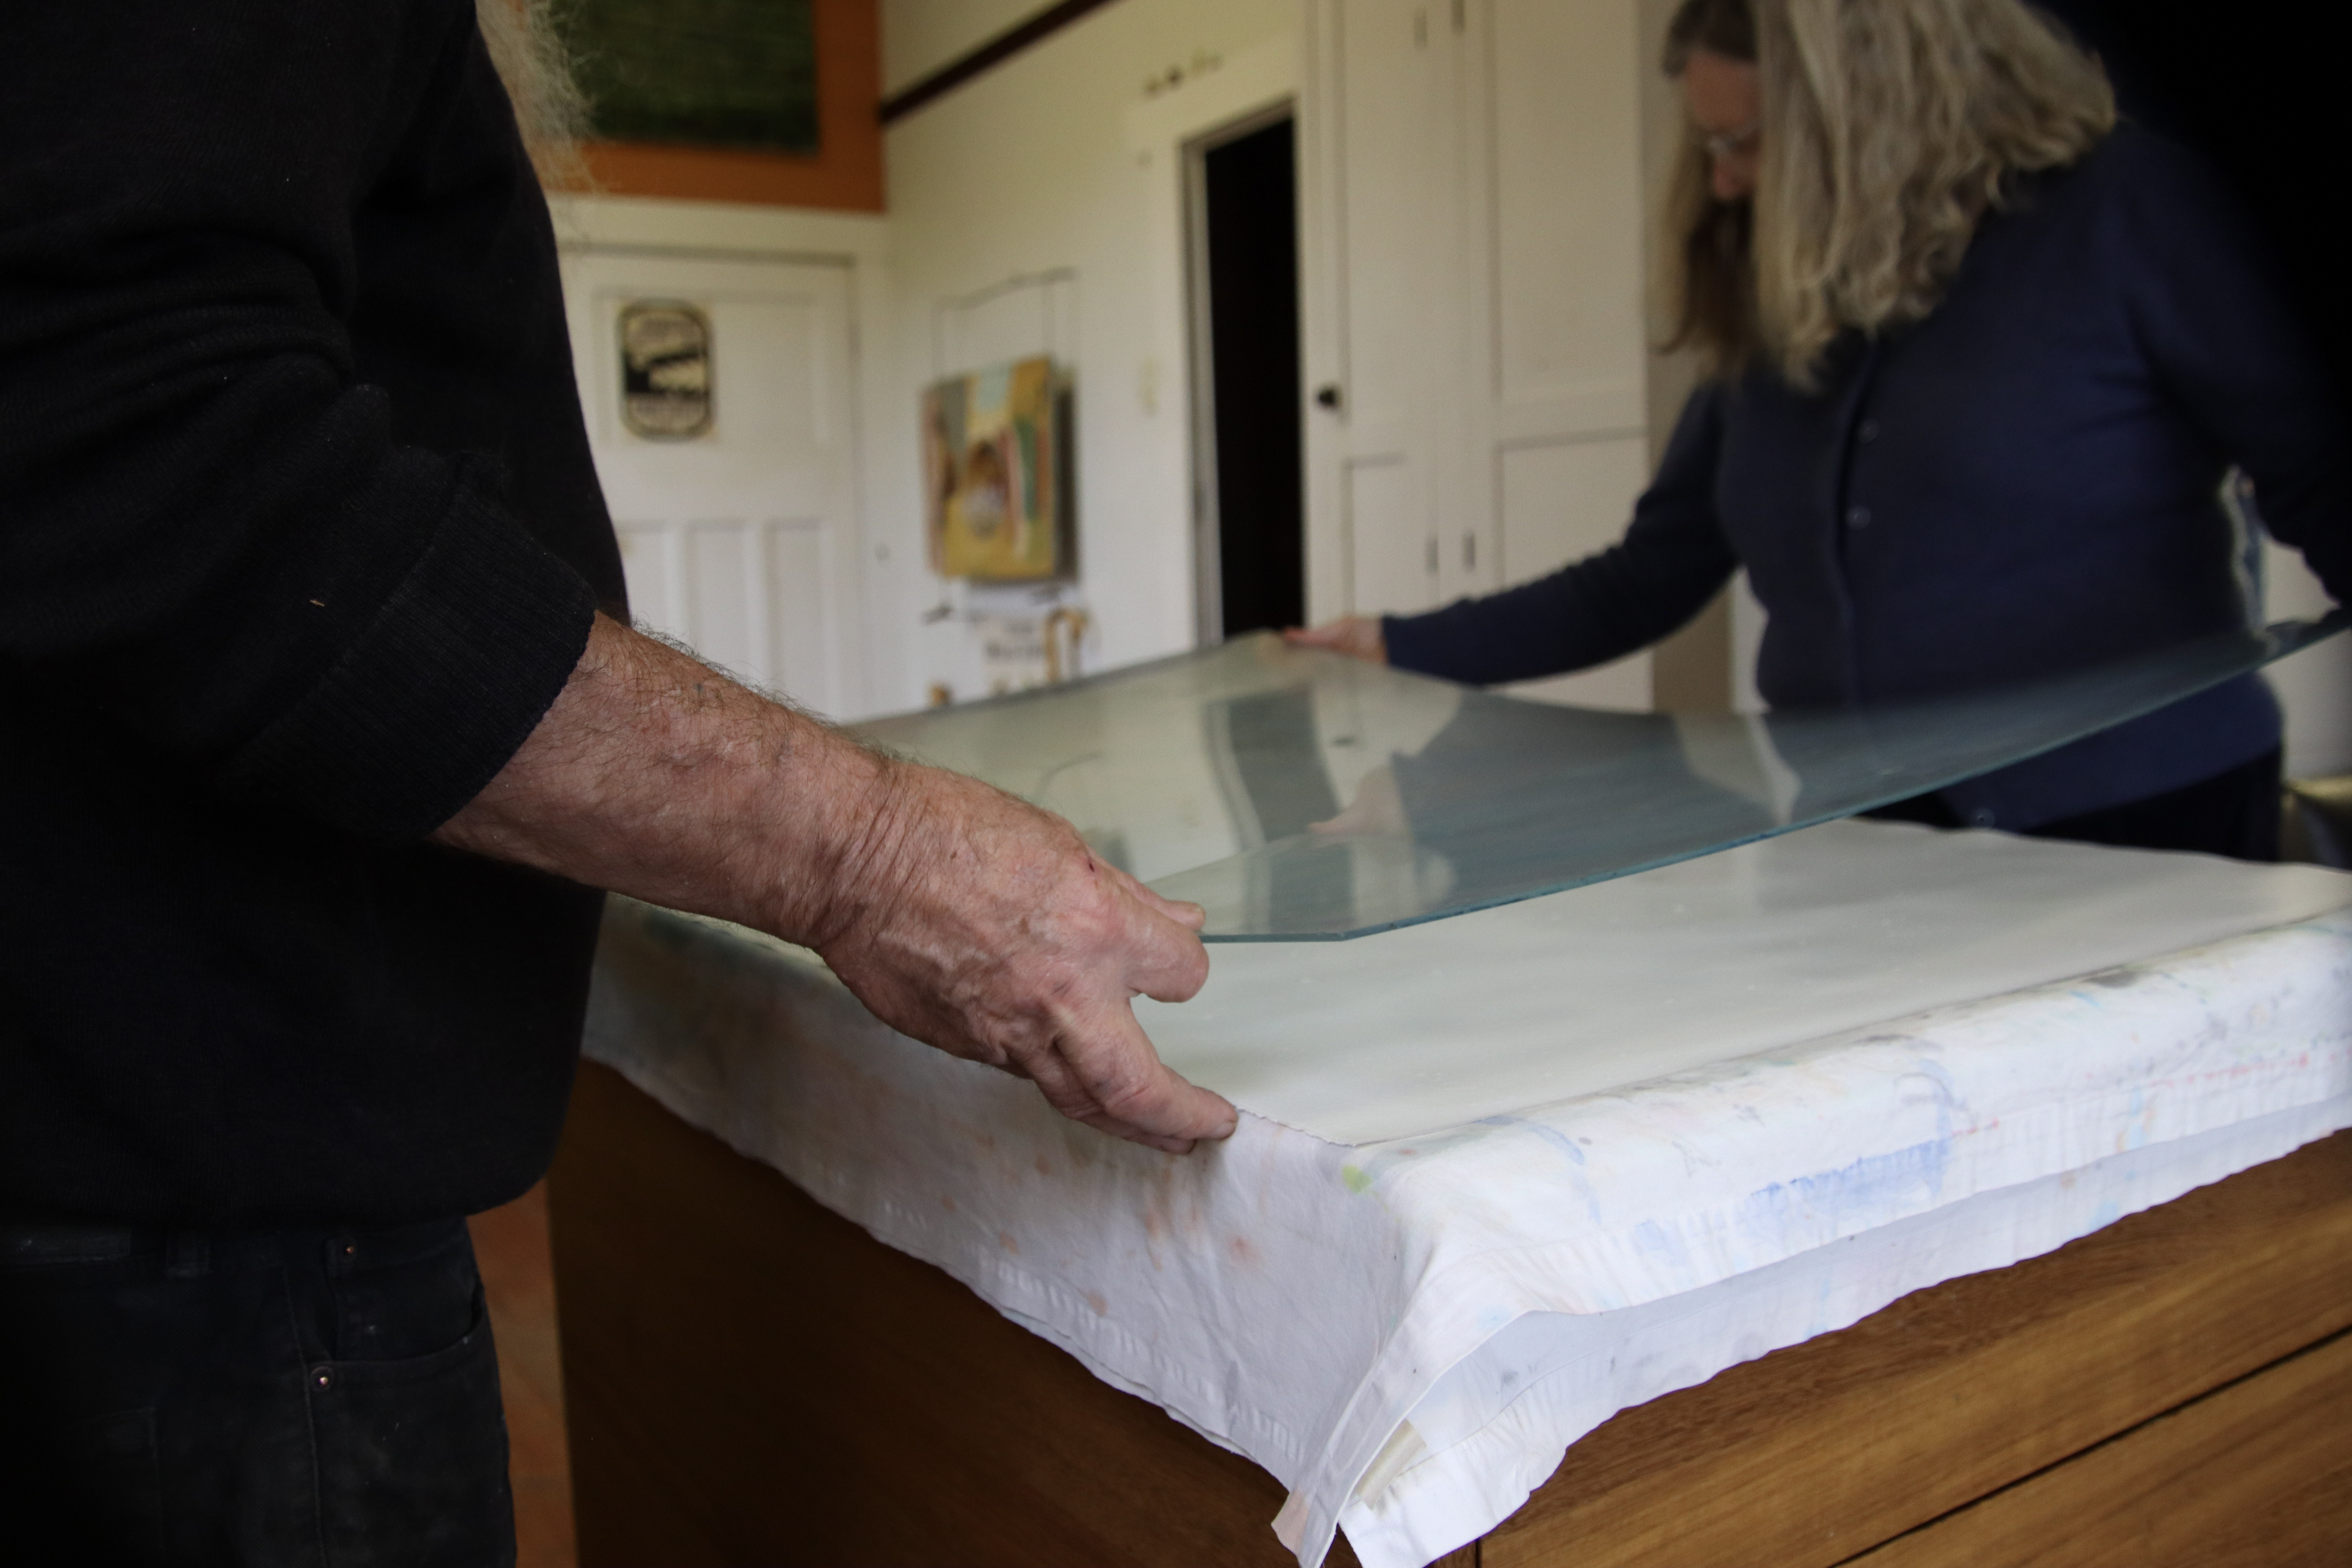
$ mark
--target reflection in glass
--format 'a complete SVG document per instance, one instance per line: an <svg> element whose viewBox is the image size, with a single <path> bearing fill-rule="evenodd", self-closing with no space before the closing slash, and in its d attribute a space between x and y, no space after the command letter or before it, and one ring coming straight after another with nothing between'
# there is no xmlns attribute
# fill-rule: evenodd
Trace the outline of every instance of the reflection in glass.
<svg viewBox="0 0 2352 1568"><path fill-rule="evenodd" d="M862 732L903 752L979 776L1070 818L1102 855L1171 896L1204 905L1210 941L1339 939L1512 901L1676 861L1925 793L2026 759L2248 672L2343 629L2342 611L2326 620L2209 637L2151 655L2001 689L1866 710L1780 711L1763 717L1606 712L1536 703L1284 645L1269 635L1019 696L866 724Z"/></svg>

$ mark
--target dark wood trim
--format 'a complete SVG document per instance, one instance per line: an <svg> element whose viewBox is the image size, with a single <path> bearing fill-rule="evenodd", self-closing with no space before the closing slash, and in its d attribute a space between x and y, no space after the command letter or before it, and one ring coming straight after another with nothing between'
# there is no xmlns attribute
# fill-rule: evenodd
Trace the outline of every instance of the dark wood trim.
<svg viewBox="0 0 2352 1568"><path fill-rule="evenodd" d="M886 127L1104 5L1110 0L1064 0L984 43L898 92L881 100L878 119Z"/></svg>

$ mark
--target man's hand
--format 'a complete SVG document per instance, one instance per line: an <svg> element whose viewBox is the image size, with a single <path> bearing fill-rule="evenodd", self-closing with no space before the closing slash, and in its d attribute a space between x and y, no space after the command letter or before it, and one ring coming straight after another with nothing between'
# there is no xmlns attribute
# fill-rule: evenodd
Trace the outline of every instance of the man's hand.
<svg viewBox="0 0 2352 1568"><path fill-rule="evenodd" d="M838 884L839 900L813 942L845 982L887 1023L940 1047L1033 1079L1057 1110L1105 1131L1181 1153L1195 1137L1226 1135L1234 1115L1223 1100L1192 1086L1160 1064L1129 1006L1137 993L1171 1003L1191 998L1207 978L1207 953L1196 935L1203 911L1165 900L1092 854L1066 823L976 781L934 769L896 764L889 778L892 795L870 849Z"/></svg>
<svg viewBox="0 0 2352 1568"><path fill-rule="evenodd" d="M1289 646L1326 649L1375 664L1386 664L1387 657L1382 622L1380 616L1346 616L1312 628L1286 628L1282 635Z"/></svg>
<svg viewBox="0 0 2352 1568"><path fill-rule="evenodd" d="M735 921L814 948L878 1017L920 1040L1034 1079L1058 1110L1106 1131L1173 1152L1233 1130L1234 1110L1161 1065L1130 1010L1134 994L1180 1002L1195 994L1207 976L1198 907L1168 902L1094 856L1066 822L971 779L877 754L808 717L723 679L687 656L601 617L571 682L522 748L478 797L434 835L438 841L670 906Z"/></svg>

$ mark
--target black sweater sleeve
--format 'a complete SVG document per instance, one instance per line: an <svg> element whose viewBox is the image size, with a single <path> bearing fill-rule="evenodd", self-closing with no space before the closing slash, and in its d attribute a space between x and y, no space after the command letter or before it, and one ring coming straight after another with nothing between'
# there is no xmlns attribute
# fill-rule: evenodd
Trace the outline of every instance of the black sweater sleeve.
<svg viewBox="0 0 2352 1568"><path fill-rule="evenodd" d="M355 374L351 322L362 286L353 226L389 180L410 206L513 204L512 184L528 166L466 1L314 5L286 0L142 0L112 6L16 5L0 29L0 670L214 792L277 802L348 831L399 839L426 833L477 794L544 714L585 643L595 595L510 513L488 463L400 444L391 398ZM431 180L414 179L417 147L442 149ZM483 286L451 257L451 285Z"/></svg>
<svg viewBox="0 0 2352 1568"><path fill-rule="evenodd" d="M1616 545L1535 581L1419 616L1383 617L1388 657L1393 666L1468 683L1488 684L1562 673L1596 666L1648 646L1675 630L1705 606L1739 565L1716 518L1713 494L1721 435L1721 391L1711 384L1693 395L1684 408L1653 484L1637 501L1629 531Z"/></svg>

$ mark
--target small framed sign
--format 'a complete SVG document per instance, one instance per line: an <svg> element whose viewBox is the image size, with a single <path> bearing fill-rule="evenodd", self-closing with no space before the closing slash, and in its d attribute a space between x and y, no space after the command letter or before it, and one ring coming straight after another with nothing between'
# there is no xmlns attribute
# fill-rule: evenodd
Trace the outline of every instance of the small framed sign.
<svg viewBox="0 0 2352 1568"><path fill-rule="evenodd" d="M624 305L619 317L622 381L621 413L625 428L642 438L668 441L692 439L706 434L713 424L712 342L709 319L698 306L677 301L646 300Z"/></svg>

